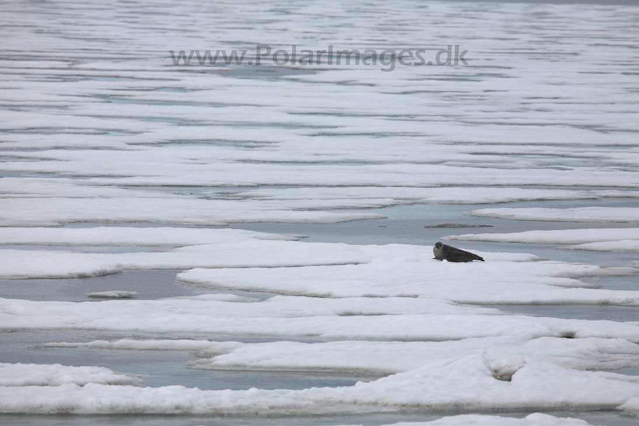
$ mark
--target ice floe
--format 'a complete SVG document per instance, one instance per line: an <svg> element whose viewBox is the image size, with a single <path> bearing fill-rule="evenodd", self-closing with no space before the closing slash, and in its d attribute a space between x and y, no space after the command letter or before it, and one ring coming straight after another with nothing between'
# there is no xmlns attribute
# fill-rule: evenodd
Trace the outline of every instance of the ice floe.
<svg viewBox="0 0 639 426"><path fill-rule="evenodd" d="M86 294L88 298L103 299L131 299L137 297L137 292L132 291L118 290L114 290L110 291L94 292Z"/></svg>
<svg viewBox="0 0 639 426"><path fill-rule="evenodd" d="M8 279L49 278L79 278L119 273L123 269L116 263L104 259L99 255L87 253L72 253L52 251L24 250L0 250L0 277Z"/></svg>
<svg viewBox="0 0 639 426"><path fill-rule="evenodd" d="M563 244L571 244L573 245L600 242L608 242L622 240L639 240L639 228L585 228L583 229L547 230L539 230L511 233L493 233L473 234L455 235L447 236L446 239L456 240L522 243Z"/></svg>
<svg viewBox="0 0 639 426"><path fill-rule="evenodd" d="M480 204L485 203L496 203L512 201L566 199L588 199L597 198L597 194L584 191L553 189L539 189L496 187L453 187L427 188L387 187L365 187L294 188L268 188L250 189L237 194L252 197L273 200L304 200L331 199L335 200L372 199L394 199L393 204L420 203Z"/></svg>
<svg viewBox="0 0 639 426"><path fill-rule="evenodd" d="M540 207L536 208L495 208L474 210L470 212L473 215L508 219L523 220L550 221L591 222L639 222L639 215L637 207L586 207L564 208L544 208Z"/></svg>
<svg viewBox="0 0 639 426"><path fill-rule="evenodd" d="M453 240L519 243L567 244L569 249L596 251L625 252L634 252L639 251L639 228L588 228L584 229L550 230L527 231L516 233L494 233L451 235L444 238Z"/></svg>
<svg viewBox="0 0 639 426"><path fill-rule="evenodd" d="M106 385L92 383L81 386L70 384L52 387L0 387L0 413L75 413L98 414L103 413L176 414L180 413L230 415L289 414L317 414L358 412L374 410L427 409L433 412L492 412L499 410L614 409L639 395L639 382L631 377L610 373L578 371L541 361L532 361L504 370L504 366L493 363L481 355L470 355L457 359L433 362L416 369L369 382L358 382L354 387L314 388L296 391L288 390L205 391L181 386L172 386L156 388Z"/></svg>
<svg viewBox="0 0 639 426"><path fill-rule="evenodd" d="M178 196L170 193L166 194L157 192L131 189L126 189L110 186L93 186L84 184L77 180L61 178L36 178L22 177L18 178L4 177L0 181L0 198L38 198L42 197L61 198L109 198L128 197L151 198L179 198ZM50 198L49 203L56 203Z"/></svg>
<svg viewBox="0 0 639 426"><path fill-rule="evenodd" d="M130 385L138 383L139 379L135 377L114 372L108 368L90 366L82 367L68 366L57 364L26 364L20 363L16 364L0 363L0 387L46 386L58 386L66 384L73 384L81 386L91 383L95 383L117 385Z"/></svg>
<svg viewBox="0 0 639 426"><path fill-rule="evenodd" d="M522 418L480 415L463 415L443 417L435 421L423 422L397 423L388 426L486 426L588 426L589 423L580 419L557 417L540 413L534 413Z"/></svg>
<svg viewBox="0 0 639 426"><path fill-rule="evenodd" d="M264 233L233 229L181 228L155 227L99 227L77 228L0 228L0 245L86 245L108 246L112 245L123 246L179 246L228 243L248 241L253 239L264 240L295 240L297 237L278 234Z"/></svg>
<svg viewBox="0 0 639 426"><path fill-rule="evenodd" d="M574 339L547 337L533 339L523 334L512 337L490 337L438 342L383 342L347 341L319 343L282 342L246 344L226 342L221 343L186 341L183 347L199 349L201 354L210 353L216 355L211 359L200 358L193 365L198 368L232 370L325 371L381 373L385 374L411 370L431 362L469 355L474 353L481 354L488 360L497 360L504 365L518 365L531 360L544 360L575 369L615 369L639 366L639 346L626 340L594 338ZM90 342L78 347L125 347L133 349L147 345L152 348L153 342L114 341L107 344L102 342ZM159 340L155 345L161 349L165 343Z"/></svg>
<svg viewBox="0 0 639 426"><path fill-rule="evenodd" d="M597 251L620 252L639 252L639 240L626 240L622 239L622 240L609 241L579 244L569 247L576 250Z"/></svg>
<svg viewBox="0 0 639 426"><path fill-rule="evenodd" d="M232 223L251 222L333 223L346 221L385 217L375 213L345 211L339 212L300 210L289 210L287 205L274 206L270 209L258 202L221 200L158 198L127 198L122 197L113 199L93 198L84 199L70 198L57 198L54 202L46 198L20 198L3 200L4 213L0 221L0 226L53 226L79 222L123 223L138 222L166 223L188 225L224 225ZM361 207L371 207L369 204Z"/></svg>
<svg viewBox="0 0 639 426"><path fill-rule="evenodd" d="M631 399L627 401L619 407L622 411L623 409L625 413L638 417L639 417L639 397L636 397Z"/></svg>
<svg viewBox="0 0 639 426"><path fill-rule="evenodd" d="M541 261L530 255L481 252L487 262L480 263L458 264L425 259L424 249L420 246L398 245L380 246L354 246L370 254L370 261L361 264L289 268L215 269L194 269L178 274L179 281L217 288L270 292L282 294L322 297L403 296L443 299L460 303L549 304L608 304L639 305L639 292L594 289L577 278L587 276L636 275L638 271L634 268L602 268L592 265L550 261Z"/></svg>
<svg viewBox="0 0 639 426"><path fill-rule="evenodd" d="M497 310L478 307L455 306L444 301L406 298L400 298L395 301L385 299L357 298L341 300L317 299L307 303L296 296L269 301L245 303L184 299L138 300L91 302L53 302L0 299L0 330L71 329L130 331L153 333L158 332L182 335L186 334L213 333L222 336L234 335L276 337L287 339L312 338L334 340L397 340L401 341L446 340L474 337L497 337L523 333L536 337L593 337L624 338L639 342L639 324L632 322L592 321L508 315L499 315Z"/></svg>
<svg viewBox="0 0 639 426"><path fill-rule="evenodd" d="M432 260L429 247L409 245L355 245L245 239L239 242L194 245L162 252L92 253L34 250L0 250L0 277L7 279L81 277L115 273L129 269L176 269L195 268L177 275L179 280L203 286L296 295L329 297L394 296L443 299L461 303L571 303L635 305L639 303L639 292L586 289L590 285L576 279L584 276L631 275L638 273L634 268L602 268L593 265L548 261L536 261L536 256L513 253L480 253L487 261L480 264L454 264ZM127 240L112 236L110 242ZM144 230L138 238L151 230ZM74 233L63 233L69 238ZM86 236L73 241L82 241Z"/></svg>
<svg viewBox="0 0 639 426"><path fill-rule="evenodd" d="M106 253L92 253L38 250L0 250L0 277L7 279L85 277L116 273L126 269L180 269L197 267L220 268L239 268L262 267L318 265L337 265L366 262L370 260L370 254L356 247L343 244L336 245L325 243L317 243L309 245L292 241L266 241L246 239L226 244L205 244L184 247L168 251L158 252Z"/></svg>
<svg viewBox="0 0 639 426"><path fill-rule="evenodd" d="M453 358L460 358L474 353L481 354L488 360L497 360L504 365L520 365L529 360L542 360L581 370L614 369L635 367L639 365L639 345L623 339L547 337L535 338L525 334L503 337L488 337L436 342L398 342L342 341L319 343L308 343L285 341L261 343L243 343L239 342L177 339L173 340L157 340L123 339L111 341L99 340L87 342L52 342L44 344L45 347L106 349L117 350L155 350L198 351L198 359L190 365L203 369L326 372L379 374L385 375L418 368L427 363Z"/></svg>
<svg viewBox="0 0 639 426"><path fill-rule="evenodd" d="M220 350L228 351L243 345L238 342L215 342L207 340L169 339L159 340L121 339L114 341L99 340L88 342L50 342L43 345L44 347L61 348L81 348L102 349L125 350L162 350L185 351L190 351L209 350L213 348Z"/></svg>

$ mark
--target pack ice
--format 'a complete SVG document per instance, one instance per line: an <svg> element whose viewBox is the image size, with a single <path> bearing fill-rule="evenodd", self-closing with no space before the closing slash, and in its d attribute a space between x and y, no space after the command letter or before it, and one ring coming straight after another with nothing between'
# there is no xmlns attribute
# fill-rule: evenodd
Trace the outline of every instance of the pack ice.
<svg viewBox="0 0 639 426"><path fill-rule="evenodd" d="M624 373L639 367L639 321L582 320L509 314L482 304L638 307L639 291L599 289L584 277L637 277L639 263L601 267L594 263L568 262L471 242L528 243L532 254L542 243L619 258L638 251L639 145L636 28L639 12L625 1L575 5L540 2L279 2L193 1L90 4L71 0L62 9L49 2L13 2L0 13L0 33L12 42L0 59L0 285L0 350L9 355L22 335L42 342L23 349L24 363L0 363L0 413L248 416L425 412L444 417L412 426L586 426L586 421L541 413L555 411L639 414L639 377ZM391 73L361 64L302 66L174 66L166 49L209 48L237 50L260 42L282 47L296 40L317 51L332 45L347 49L425 46L429 50L457 43L472 54L471 66L429 67L399 66ZM213 371L353 374L361 380L351 386L287 389L203 390L179 385L149 386L149 381L102 366L65 365L56 358L94 351L106 360L115 352L145 356L184 352L184 363L208 380ZM436 228L423 229L426 224L489 225L496 233L449 236L487 261L456 265L431 259ZM145 300L141 291L135 299L121 271L178 270L176 285L213 294ZM112 289L81 291L94 301L38 301L16 298L15 291L46 283L52 293L70 280L111 274L122 280ZM384 225L421 221L409 244L386 244L393 231ZM339 224L359 220L376 244L344 243L350 229Z"/></svg>

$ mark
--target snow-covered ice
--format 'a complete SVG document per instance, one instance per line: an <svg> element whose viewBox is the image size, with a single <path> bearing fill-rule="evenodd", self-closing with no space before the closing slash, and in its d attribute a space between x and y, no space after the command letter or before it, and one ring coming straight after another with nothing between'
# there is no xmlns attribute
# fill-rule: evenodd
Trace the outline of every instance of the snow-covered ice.
<svg viewBox="0 0 639 426"><path fill-rule="evenodd" d="M542 200L592 199L598 197L600 192L553 189L539 189L496 187L480 187L424 188L416 187L412 188L400 187L321 187L317 188L265 188L244 190L238 194L260 199L275 200L324 200L389 199L396 200L391 204L424 203L475 204L497 203L513 201Z"/></svg>
<svg viewBox="0 0 639 426"><path fill-rule="evenodd" d="M7 279L50 278L75 278L90 277L118 273L123 269L116 263L104 260L98 255L87 253L72 253L51 251L23 250L0 250L0 277Z"/></svg>
<svg viewBox="0 0 639 426"><path fill-rule="evenodd" d="M139 246L179 246L241 242L249 241L253 239L266 240L294 240L296 237L278 234L264 233L232 229L171 228L159 227L144 228L140 227L102 227L80 228L0 228L0 245L58 245Z"/></svg>
<svg viewBox="0 0 639 426"><path fill-rule="evenodd" d="M423 422L397 423L388 426L486 426L589 426L588 422L579 419L563 418L540 413L533 413L524 418L520 418L480 415L464 415L443 417L435 421Z"/></svg>
<svg viewBox="0 0 639 426"><path fill-rule="evenodd" d="M129 331L182 334L214 333L222 336L231 335L278 337L285 339L314 338L333 340L400 340L404 341L460 339L474 337L496 337L523 333L538 337L595 337L624 338L639 342L639 323L632 322L592 321L522 316L498 315L496 310L478 307L457 306L443 301L406 298L398 298L396 302L375 298L355 298L342 300L322 299L307 303L296 296L271 301L245 303L184 299L136 300L92 302L59 302L0 299L0 329L9 330L64 329Z"/></svg>
<svg viewBox="0 0 639 426"><path fill-rule="evenodd" d="M639 240L626 240L622 239L622 240L587 243L576 245L569 247L576 250L597 251L622 252L639 252Z"/></svg>
<svg viewBox="0 0 639 426"><path fill-rule="evenodd" d="M109 186L93 186L84 184L72 179L56 178L34 178L22 177L18 178L4 177L0 181L0 199L33 198L45 197L58 198L62 197L73 198L119 198L123 197L152 198L156 199L161 198L178 198L177 195L170 194L166 195L156 192L139 190L125 189Z"/></svg>
<svg viewBox="0 0 639 426"><path fill-rule="evenodd" d="M81 386L91 383L107 384L114 385L132 385L139 382L138 378L114 372L106 368L100 367L80 367L68 366L57 364L26 364L20 363L16 364L0 363L0 388L13 387L36 386L50 386L55 387L67 384L73 384Z"/></svg>
<svg viewBox="0 0 639 426"><path fill-rule="evenodd" d="M20 198L3 200L4 213L0 219L0 226L53 226L79 222L96 222L107 223L140 222L165 223L187 225L225 225L231 223L254 222L332 223L371 218L381 218L383 215L367 212L343 212L300 210L289 210L286 205L274 206L270 209L256 202L227 201L196 199L161 198L96 198L83 199L73 198L56 198L53 202L47 198ZM55 209L49 208L54 203ZM369 204L361 207L371 207Z"/></svg>
<svg viewBox="0 0 639 426"><path fill-rule="evenodd" d="M609 242L623 240L639 240L639 228L584 228L580 229L550 230L540 230L510 233L494 233L451 235L445 238L453 240L523 243L562 244L578 245L587 243L604 242Z"/></svg>
<svg viewBox="0 0 639 426"><path fill-rule="evenodd" d="M132 252L126 253L91 253L43 250L30 250L0 249L0 277L7 279L85 277L116 273L126 269L170 269L202 267L213 268L239 268L320 265L340 265L366 262L370 260L370 255L364 250L344 244L338 245L319 243L309 245L292 241L267 241L245 239L225 244L204 244L183 247L167 251Z"/></svg>
<svg viewBox="0 0 639 426"><path fill-rule="evenodd" d="M636 275L639 271L635 268L602 268L592 265L551 261L540 261L534 256L524 254L480 252L487 262L459 264L431 260L430 248L420 246L400 245L372 246L350 246L368 254L370 260L359 264L326 266L308 266L293 268L209 269L194 269L178 274L178 279L182 281L217 288L269 292L282 294L326 297L403 296L444 299L460 303L555 304L606 304L639 305L639 292L594 289L577 278L585 276ZM313 243L290 243L311 245Z"/></svg>
<svg viewBox="0 0 639 426"><path fill-rule="evenodd" d="M635 207L578 207L574 208L502 208L480 209L471 211L470 213L478 216L495 217L507 219L524 220L549 221L590 222L639 222L639 210Z"/></svg>
<svg viewBox="0 0 639 426"><path fill-rule="evenodd" d="M620 409L625 411L626 413L627 414L639 417L639 397L637 398L633 398L629 400L619 407Z"/></svg>
<svg viewBox="0 0 639 426"><path fill-rule="evenodd" d="M123 339L111 341L99 340L87 342L49 342L44 347L128 350L169 350L198 352L198 358L191 366L201 369L330 372L389 374L415 369L427 363L468 355L473 353L482 354L488 360L497 360L504 365L518 365L532 359L554 362L562 366L585 370L629 368L639 366L639 345L624 339L590 338L572 339L561 337L547 337L533 338L529 335L521 334L516 336L471 338L467 339L435 342L400 342L340 341L320 343L306 343L286 341L262 343L219 342L206 340L157 340Z"/></svg>
<svg viewBox="0 0 639 426"><path fill-rule="evenodd" d="M567 248L576 250L622 252L639 252L639 228L587 228L585 229L551 230L529 231L514 233L495 233L451 235L444 238L454 240L520 243L567 244Z"/></svg>
<svg viewBox="0 0 639 426"><path fill-rule="evenodd" d="M241 343L231 342L214 342L207 340L191 340L183 339L161 340L121 339L114 341L99 340L88 342L50 342L43 345L44 347L61 348L82 348L105 349L128 350L164 350L187 351L210 350L214 348L228 350L242 345Z"/></svg>
<svg viewBox="0 0 639 426"><path fill-rule="evenodd" d="M463 411L582 409L614 409L639 394L639 379L612 373L579 371L540 361L531 361L503 370L503 366L491 362L481 355L470 355L457 359L433 362L411 371L400 373L370 382L358 382L354 387L314 388L302 390L285 390L207 391L179 386L162 387L158 388L88 384L84 386L69 384L53 387L0 387L0 412L9 413L23 412L38 413L85 413L89 414L114 413L176 414L180 413L229 415L290 414L321 414L372 410L396 410L402 407L422 408L437 412Z"/></svg>
<svg viewBox="0 0 639 426"><path fill-rule="evenodd" d="M488 360L499 360L503 365L523 363L527 360L541 359L577 369L605 369L626 368L639 366L639 346L624 339L608 339L596 338L572 339L549 337L532 339L524 334L516 337L478 338L439 342L383 342L349 341L318 343L283 342L248 344L212 343L197 349L215 354L213 359L198 359L195 365L199 368L220 369L333 371L387 373L393 373L415 369L429 362L465 356L474 353L481 354ZM128 343L132 349L136 347L134 342L112 342L116 348ZM162 347L163 342L157 342L158 347ZM89 342L89 347L98 344ZM189 347L189 341L183 345ZM144 342L138 344L143 347Z"/></svg>

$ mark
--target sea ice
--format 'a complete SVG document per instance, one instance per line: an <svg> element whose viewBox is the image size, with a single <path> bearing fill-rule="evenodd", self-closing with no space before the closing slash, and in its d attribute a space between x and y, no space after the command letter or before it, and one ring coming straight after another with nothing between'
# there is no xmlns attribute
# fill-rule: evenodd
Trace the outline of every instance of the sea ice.
<svg viewBox="0 0 639 426"><path fill-rule="evenodd" d="M601 242L609 242L621 240L639 240L639 228L587 228L583 229L547 230L539 230L511 233L489 233L475 234L453 235L444 238L454 240L477 241L520 243L555 244L571 244L576 245L581 244Z"/></svg>
<svg viewBox="0 0 639 426"><path fill-rule="evenodd" d="M0 198L29 198L50 197L50 202L55 203L54 198L116 198L121 197L126 198L130 197L149 198L157 199L160 198L179 198L177 195L169 193L162 193L155 191L150 191L127 189L109 186L93 186L78 182L78 180L61 178L35 178L21 177L17 178L7 177L3 177L0 181Z"/></svg>
<svg viewBox="0 0 639 426"><path fill-rule="evenodd" d="M589 243L570 246L571 249L579 250L596 251L623 252L639 252L639 240L626 240L624 239L620 240Z"/></svg>
<svg viewBox="0 0 639 426"><path fill-rule="evenodd" d="M451 235L444 238L453 240L519 243L564 244L570 244L567 248L578 250L624 252L634 252L639 251L639 228L591 228L585 229L551 230L528 231L516 233L494 233Z"/></svg>
<svg viewBox="0 0 639 426"><path fill-rule="evenodd" d="M218 268L239 268L316 265L337 265L366 262L370 260L368 252L355 246L323 243L306 244L293 241L273 241L242 238L237 242L231 242L224 244L203 244L178 248L170 251L135 252L127 253L92 253L38 250L0 250L0 277L7 279L46 278L70 278L95 276L116 273L126 269L179 269L199 267ZM146 229L136 237L136 232L132 232L132 240L152 230ZM160 241L167 241L160 230L158 234ZM204 231L200 240L210 237ZM187 232L183 238L194 238ZM126 241L127 237L119 240L115 241Z"/></svg>
<svg viewBox="0 0 639 426"><path fill-rule="evenodd" d="M117 264L102 258L100 254L82 253L72 253L53 251L23 250L0 250L0 278L7 279L50 278L75 278L90 277L118 273L123 269Z"/></svg>
<svg viewBox="0 0 639 426"><path fill-rule="evenodd" d="M114 341L99 340L88 342L50 342L43 345L44 347L65 348L83 348L102 349L125 350L155 350L192 351L209 350L214 349L228 351L243 344L235 342L215 342L207 340L190 340L184 339L162 340L121 339Z"/></svg>
<svg viewBox="0 0 639 426"><path fill-rule="evenodd" d="M494 309L448 305L443 301L414 298L381 299L375 298L356 298L340 300L326 299L312 299L307 302L297 297L287 297L268 302L243 303L185 299L133 300L93 302L76 302L34 301L11 299L0 299L0 330L73 329L127 331L180 334L216 333L221 336L236 335L274 337L285 339L313 338L331 340L397 340L402 341L447 340L474 337L489 337L510 336L523 333L535 337L587 337L622 338L639 342L639 324L632 322L592 321L508 315L499 315Z"/></svg>
<svg viewBox="0 0 639 426"><path fill-rule="evenodd" d="M524 220L549 221L590 222L639 222L639 214L636 207L576 207L574 208L494 208L474 210L469 213L479 216L494 217L507 219Z"/></svg>
<svg viewBox="0 0 639 426"><path fill-rule="evenodd" d="M239 242L246 242L252 240L296 240L296 236L291 236L232 229L180 228L158 227L101 227L79 228L7 228L0 228L0 244L15 245L54 245L141 246L181 246L205 244L215 244Z"/></svg>
<svg viewBox="0 0 639 426"><path fill-rule="evenodd" d="M397 245L380 246L354 246L369 254L371 261L350 265L318 266L307 266L295 268L195 269L178 274L179 281L218 288L269 292L283 294L321 297L404 296L443 299L460 303L547 304L606 304L639 305L639 292L593 289L577 278L585 276L632 275L637 273L636 268L601 268L593 265L548 261L529 261L537 259L531 255L481 252L486 261L481 263L458 264L424 259L426 254L421 246Z"/></svg>
<svg viewBox="0 0 639 426"><path fill-rule="evenodd" d="M112 291L107 291L87 293L87 297L91 298L102 299L131 299L137 297L137 292L120 290L116 290Z"/></svg>
<svg viewBox="0 0 639 426"><path fill-rule="evenodd" d="M57 364L24 364L20 363L16 364L0 363L0 387L48 386L57 386L67 384L74 384L82 386L91 383L95 383L117 385L131 385L139 383L139 379L135 377L114 372L109 369L101 367L80 367L68 366Z"/></svg>
<svg viewBox="0 0 639 426"><path fill-rule="evenodd" d="M639 395L639 383L626 376L610 373L571 370L546 362L531 360L506 372L500 366L480 355L469 355L464 357L429 363L417 369L382 378L369 383L359 382L354 386L347 387L288 390L205 391L177 386L145 388L96 384L35 387L0 387L0 413L73 413L96 414L104 413L189 414L245 415L276 414L317 414L400 410L408 407L436 412L492 412L498 410L537 410L580 409L584 410L614 409Z"/></svg>
<svg viewBox="0 0 639 426"><path fill-rule="evenodd" d="M461 357L475 353L483 356L488 360L497 360L504 370L508 370L508 366L516 366L531 360L542 360L575 369L610 369L627 368L639 366L639 346L624 339L612 339L594 338L574 339L547 337L533 339L523 334L512 337L489 337L437 342L383 342L347 341L319 343L282 342L246 344L228 342L218 343L209 341L207 346L196 347L196 341L183 342L185 348L193 347L201 351L200 357L207 352L215 355L212 359L199 358L193 365L199 368L229 370L325 371L378 373L386 374L412 370L430 362ZM80 345L80 347L106 347L138 349L146 344L152 347L152 342L115 341L110 343L92 342ZM164 347L164 341L155 342L158 348Z"/></svg>
<svg viewBox="0 0 639 426"><path fill-rule="evenodd" d="M636 365L639 322L583 321L504 314L468 303L564 303L637 305L637 292L590 289L579 278L637 271L541 260L528 254L482 253L486 264L456 265L432 260L431 247L313 244L248 232L204 228L243 222L326 223L384 217L370 208L413 203L486 203L572 199L563 206L599 205L601 198L620 198L599 207L483 209L475 213L516 219L599 222L637 222L639 156L636 59L636 8L620 4L586 5L502 2L496 7L464 2L361 2L236 2L219 1L207 8L197 1L166 2L149 0L135 8L98 7L71 0L61 14L45 2L15 2L0 13L0 30L11 42L9 54L0 58L2 119L0 123L0 244L161 246L168 251L152 253L88 253L47 250L0 250L0 278L93 276L127 269L188 268L179 278L199 285L297 295L259 300L223 294L156 300L115 300L72 303L0 299L0 330L116 330L134 333L162 333L162 339L53 343L71 350L87 348L201 351L209 368L350 369L392 375L347 387L288 390L205 391L177 386L140 388L110 370L88 367L4 365L0 386L0 413L39 413L263 415L387 411L469 412L619 409L639 413L639 378L596 370ZM432 41L453 40L471 53L471 67L398 67L391 73L361 64L304 66L222 67L172 66L165 49L186 49L200 39L226 52L262 42L281 47L300 39L310 49L406 46L437 48ZM424 425L583 426L585 422L534 413L522 419L472 415L442 418ZM583 235L530 235L583 249L636 250L635 230L587 232L592 240L566 241ZM42 229L76 223L123 224L132 223L202 228ZM271 343L214 342L207 339L240 339L244 337L281 339ZM513 47L513 27L521 30Z"/></svg>
<svg viewBox="0 0 639 426"><path fill-rule="evenodd" d="M423 422L397 423L384 426L589 426L589 423L583 420L571 418L562 418L540 413L534 413L522 418L479 415L464 415L443 417L435 421Z"/></svg>
<svg viewBox="0 0 639 426"><path fill-rule="evenodd" d="M330 223L375 218L383 218L381 214L349 211L338 212L302 210L291 210L283 202L281 206L272 206L269 210L263 203L246 201L169 198L125 198L121 197L108 199L98 198L79 199L75 198L13 198L3 200L3 214L0 220L0 226L55 226L79 222L90 222L113 223L136 222L168 223L186 225L226 225L231 223L254 222Z"/></svg>
<svg viewBox="0 0 639 426"><path fill-rule="evenodd" d="M500 187L464 187L428 188L388 187L319 187L315 188L269 188L249 189L237 194L261 199L278 200L312 200L323 199L342 200L365 199L394 199L394 204L419 203L479 204L507 202L511 201L565 199L588 199L597 198L597 195L586 191L537 189Z"/></svg>

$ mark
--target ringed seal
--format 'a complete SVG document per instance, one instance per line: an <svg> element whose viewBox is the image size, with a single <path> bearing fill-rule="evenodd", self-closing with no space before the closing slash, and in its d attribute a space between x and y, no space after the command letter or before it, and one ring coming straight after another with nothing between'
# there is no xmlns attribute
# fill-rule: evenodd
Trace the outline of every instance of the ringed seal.
<svg viewBox="0 0 639 426"><path fill-rule="evenodd" d="M433 252L436 259L441 261L446 260L450 262L472 262L473 260L484 261L483 258L475 254L450 246L444 244L438 241L433 248Z"/></svg>

